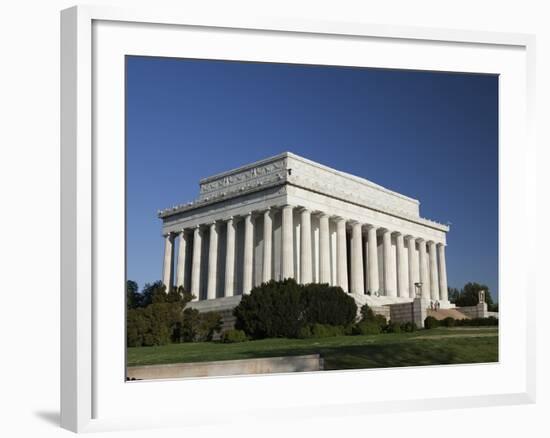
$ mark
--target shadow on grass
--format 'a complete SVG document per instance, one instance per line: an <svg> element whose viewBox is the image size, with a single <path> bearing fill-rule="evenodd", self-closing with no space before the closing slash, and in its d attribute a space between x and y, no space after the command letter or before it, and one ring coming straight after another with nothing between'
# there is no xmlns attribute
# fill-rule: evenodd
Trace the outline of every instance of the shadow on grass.
<svg viewBox="0 0 550 438"><path fill-rule="evenodd" d="M235 344L226 344L216 343L172 346L134 350L133 359L128 361L130 365L214 361L240 359L319 354L324 360L325 370L395 367L490 362L498 362L498 336L457 338L453 337L415 338L413 333L397 335L312 339L306 340L276 339L253 341Z"/></svg>
<svg viewBox="0 0 550 438"><path fill-rule="evenodd" d="M259 357L282 356L310 354L320 354L325 364L324 370L395 367L492 362L498 361L498 342L496 338L477 338L474 340L470 339L436 340L419 340L404 342L395 342L384 344L375 344L322 347L283 348L266 351L257 351L243 354L243 357Z"/></svg>

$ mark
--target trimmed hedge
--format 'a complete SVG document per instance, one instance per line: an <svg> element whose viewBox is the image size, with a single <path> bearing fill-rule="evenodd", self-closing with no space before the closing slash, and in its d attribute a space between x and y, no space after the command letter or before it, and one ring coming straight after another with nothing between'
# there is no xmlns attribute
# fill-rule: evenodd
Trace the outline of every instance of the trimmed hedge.
<svg viewBox="0 0 550 438"><path fill-rule="evenodd" d="M342 336L346 334L346 329L342 326L334 326L332 325L315 323L315 324L304 326L300 331L299 337L304 339L307 338L324 338L338 336Z"/></svg>
<svg viewBox="0 0 550 438"><path fill-rule="evenodd" d="M286 279L282 281L270 281L252 289L250 294L244 295L233 313L236 318L235 328L242 330L252 339L257 339L279 337L296 338L314 336L314 330L322 338L326 330L315 326L341 326L344 335L343 327L351 325L355 319L357 309L354 299L338 287L333 287L326 284L316 284L300 285L293 279Z"/></svg>
<svg viewBox="0 0 550 438"><path fill-rule="evenodd" d="M417 330L418 329L415 323L413 322L405 322L400 325L400 328L402 332L413 332Z"/></svg>
<svg viewBox="0 0 550 438"><path fill-rule="evenodd" d="M388 333L401 333L401 325L398 323L390 321L386 327L385 332Z"/></svg>
<svg viewBox="0 0 550 438"><path fill-rule="evenodd" d="M451 317L445 317L440 323L441 326L448 327L453 327L457 324L456 323L457 320Z"/></svg>
<svg viewBox="0 0 550 438"><path fill-rule="evenodd" d="M498 326L498 319L492 316L485 318L459 319L455 319L451 317L448 317L440 321L435 318L429 315L424 322L424 327L427 329L435 328L441 326L447 327L462 326L474 327L479 326Z"/></svg>
<svg viewBox="0 0 550 438"><path fill-rule="evenodd" d="M353 326L353 335L367 335L378 334L382 333L382 328L377 322L370 320L363 320Z"/></svg>
<svg viewBox="0 0 550 438"><path fill-rule="evenodd" d="M425 318L424 323L424 328L426 329L430 329L439 327L439 320L432 316L429 316Z"/></svg>
<svg viewBox="0 0 550 438"><path fill-rule="evenodd" d="M231 329L223 333L221 339L223 343L235 343L244 342L248 340L248 339L244 331L235 329Z"/></svg>
<svg viewBox="0 0 550 438"><path fill-rule="evenodd" d="M494 316L490 316L486 318L474 318L470 319L456 320L456 325L459 326L498 326L498 318L492 317Z"/></svg>

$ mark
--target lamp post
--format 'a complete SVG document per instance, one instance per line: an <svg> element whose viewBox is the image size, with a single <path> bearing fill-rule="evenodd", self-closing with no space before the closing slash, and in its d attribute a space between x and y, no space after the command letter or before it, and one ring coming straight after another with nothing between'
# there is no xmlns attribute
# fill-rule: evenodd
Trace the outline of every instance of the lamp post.
<svg viewBox="0 0 550 438"><path fill-rule="evenodd" d="M421 282L418 282L414 283L416 290L416 296L417 298L421 298L422 294L422 287L423 283Z"/></svg>

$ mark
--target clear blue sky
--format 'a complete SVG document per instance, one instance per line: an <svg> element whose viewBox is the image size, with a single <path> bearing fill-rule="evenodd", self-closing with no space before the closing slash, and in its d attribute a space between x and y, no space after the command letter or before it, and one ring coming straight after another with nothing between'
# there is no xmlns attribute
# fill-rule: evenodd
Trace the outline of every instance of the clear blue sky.
<svg viewBox="0 0 550 438"><path fill-rule="evenodd" d="M141 286L161 278L163 243L157 210L192 200L198 196L198 183L201 178L285 151L290 151L340 170L363 177L388 188L420 200L421 216L444 223L451 222L447 251L448 282L450 287L462 287L468 280L488 284L494 298L498 290L498 76L356 68L135 57L128 57L127 62L126 122L127 131L127 276Z"/></svg>

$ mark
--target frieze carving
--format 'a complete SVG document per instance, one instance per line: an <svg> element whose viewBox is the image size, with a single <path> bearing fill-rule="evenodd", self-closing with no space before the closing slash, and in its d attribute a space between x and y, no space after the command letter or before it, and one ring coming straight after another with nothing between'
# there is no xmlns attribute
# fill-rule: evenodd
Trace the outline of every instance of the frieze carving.
<svg viewBox="0 0 550 438"><path fill-rule="evenodd" d="M279 159L279 160L231 174L220 176L220 178L202 183L200 187L200 195L199 200L203 200L216 198L238 192L242 192L274 183L283 182L286 180L286 159Z"/></svg>
<svg viewBox="0 0 550 438"><path fill-rule="evenodd" d="M380 212L389 213L398 217L421 222L428 224L443 225L420 217L418 201L384 188L367 180L342 173L291 154L285 154L279 156L201 180L199 198L191 202L171 207L157 212L161 218L177 212L195 208L200 206L271 187L280 186L277 193L286 194L286 182L290 184L370 208L375 216ZM390 221L397 224L400 220L392 217Z"/></svg>

